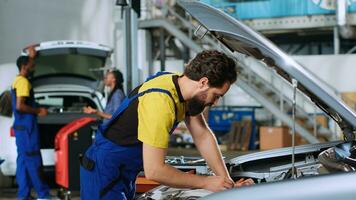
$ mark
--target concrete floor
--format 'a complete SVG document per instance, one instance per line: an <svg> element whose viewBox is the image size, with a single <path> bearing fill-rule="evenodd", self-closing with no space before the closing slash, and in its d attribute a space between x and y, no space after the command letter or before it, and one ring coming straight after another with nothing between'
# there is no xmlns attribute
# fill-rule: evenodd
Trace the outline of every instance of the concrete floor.
<svg viewBox="0 0 356 200"><path fill-rule="evenodd" d="M194 148L182 148L178 147L176 148L169 148L168 151L168 155L171 156L200 156L199 152ZM12 188L6 187L8 188L0 188L0 200L14 200L18 198L16 198L17 188ZM251 153L251 151L222 151L223 155L226 159L230 159L235 157L249 153ZM71 196L73 200L78 200L80 199L80 195L78 191L74 191ZM51 193L53 195L57 194L57 189L53 189L52 188ZM32 196L36 196L34 192Z"/></svg>
<svg viewBox="0 0 356 200"><path fill-rule="evenodd" d="M16 200L17 188L0 188L0 199L3 200ZM80 197L79 192L73 192L71 196L71 199L74 200L80 200ZM54 195L58 192L57 191L56 189L51 189L51 194ZM32 192L32 196L34 197L36 196L35 192Z"/></svg>

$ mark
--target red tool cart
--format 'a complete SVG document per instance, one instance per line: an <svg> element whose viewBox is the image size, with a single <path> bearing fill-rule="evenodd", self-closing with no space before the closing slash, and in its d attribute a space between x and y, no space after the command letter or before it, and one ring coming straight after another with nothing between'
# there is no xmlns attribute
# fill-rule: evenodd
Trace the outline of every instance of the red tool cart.
<svg viewBox="0 0 356 200"><path fill-rule="evenodd" d="M75 191L80 190L80 164L79 159L90 145L92 144L96 128L99 123L96 118L85 117L76 120L68 124L62 128L60 130L57 134L55 140L55 170L56 174L55 175L56 183L65 190L64 195L69 195L71 191Z"/></svg>
<svg viewBox="0 0 356 200"><path fill-rule="evenodd" d="M92 144L96 129L99 123L96 118L85 117L74 121L61 128L57 134L55 140L55 154L56 158L55 165L55 176L56 182L61 188L60 195L65 198L70 197L71 191L76 191L80 190L80 164L79 159L85 152L88 147ZM159 183L145 179L145 178L142 172L137 178L136 182L137 192L142 193L146 192L155 187L159 186Z"/></svg>

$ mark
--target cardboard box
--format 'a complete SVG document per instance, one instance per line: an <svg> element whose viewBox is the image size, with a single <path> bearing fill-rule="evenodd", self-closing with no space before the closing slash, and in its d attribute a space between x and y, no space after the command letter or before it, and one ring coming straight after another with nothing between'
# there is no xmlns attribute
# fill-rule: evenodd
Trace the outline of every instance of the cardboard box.
<svg viewBox="0 0 356 200"><path fill-rule="evenodd" d="M301 145L310 144L298 134L296 134L296 139L295 140L296 146Z"/></svg>
<svg viewBox="0 0 356 200"><path fill-rule="evenodd" d="M292 136L289 132L289 128L287 127L260 127L260 149L263 150L273 149L278 148L287 147L291 146L292 142Z"/></svg>
<svg viewBox="0 0 356 200"><path fill-rule="evenodd" d="M322 115L317 115L316 118L317 124L319 124L324 127L327 128L329 127L328 122L328 118L326 116Z"/></svg>
<svg viewBox="0 0 356 200"><path fill-rule="evenodd" d="M356 92L345 92L341 93L342 100L352 109L356 111Z"/></svg>

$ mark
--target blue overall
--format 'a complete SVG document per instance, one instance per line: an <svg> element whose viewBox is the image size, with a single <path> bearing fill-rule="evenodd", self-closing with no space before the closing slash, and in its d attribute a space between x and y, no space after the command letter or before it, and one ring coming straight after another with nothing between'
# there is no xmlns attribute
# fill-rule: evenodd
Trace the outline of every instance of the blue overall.
<svg viewBox="0 0 356 200"><path fill-rule="evenodd" d="M17 160L16 179L19 186L18 193L18 199L26 199L30 197L30 193L32 186L36 190L38 198L44 198L49 196L49 186L45 184L41 178L42 162L40 151L39 136L37 120L37 116L33 114L19 112L16 108L16 90L12 89L11 93L12 97L12 107L14 115L14 122L13 126L15 134L16 139L17 151ZM26 100L25 104L32 107L36 107L35 103L33 90L31 88L30 95Z"/></svg>
<svg viewBox="0 0 356 200"><path fill-rule="evenodd" d="M139 97L150 92L161 92L167 94L173 99L170 92L166 90L158 88L152 88L137 94L132 97L126 97L120 106L115 112L111 120L101 125L97 132L94 144L87 150L81 162L80 176L81 192L81 199L85 200L96 199L121 199L119 200L133 199L135 195L135 183L138 173L143 169L142 148L142 144L123 146L116 144L105 138L102 134L111 124L117 118L127 109L129 105ZM161 72L147 80L147 81L160 75L166 74ZM177 124L176 120L170 132L174 130Z"/></svg>

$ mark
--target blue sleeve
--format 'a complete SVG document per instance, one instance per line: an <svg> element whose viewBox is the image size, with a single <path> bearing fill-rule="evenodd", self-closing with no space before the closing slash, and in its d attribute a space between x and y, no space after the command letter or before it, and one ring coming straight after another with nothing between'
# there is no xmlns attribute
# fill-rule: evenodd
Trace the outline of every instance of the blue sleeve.
<svg viewBox="0 0 356 200"><path fill-rule="evenodd" d="M113 114L120 105L124 98L125 97L123 93L120 89L119 89L115 91L112 96L110 100L106 106L105 111L105 113L112 114Z"/></svg>

